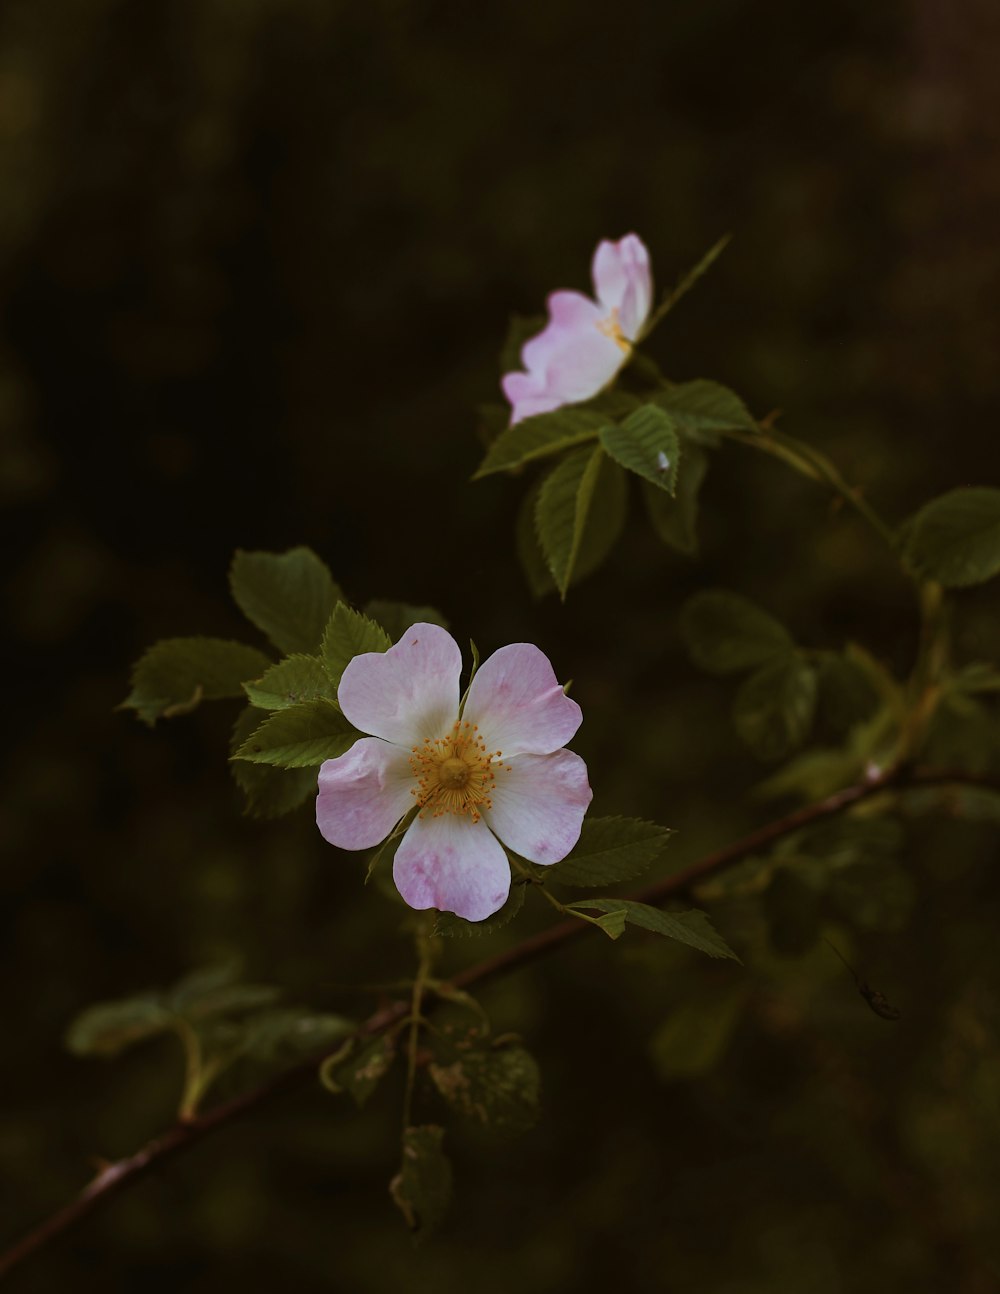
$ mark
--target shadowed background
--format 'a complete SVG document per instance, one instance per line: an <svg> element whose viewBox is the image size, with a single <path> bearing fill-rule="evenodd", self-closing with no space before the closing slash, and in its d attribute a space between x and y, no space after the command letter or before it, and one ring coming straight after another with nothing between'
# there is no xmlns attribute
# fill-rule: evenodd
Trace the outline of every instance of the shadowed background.
<svg viewBox="0 0 1000 1294"><path fill-rule="evenodd" d="M678 0L658 7L544 0L528 7L328 0L8 0L0 17L0 248L5 326L0 355L0 466L8 649L2 816L4 1099L0 1119L0 1224L10 1237L80 1188L95 1156L124 1154L170 1120L181 1066L171 1042L152 1043L110 1066L67 1057L60 1040L74 1012L233 955L298 1001L359 1014L369 1007L337 986L407 973L410 957L398 910L362 884L363 864L324 845L305 811L272 824L244 819L224 762L232 709L220 703L149 731L119 712L132 661L159 636L198 633L249 636L226 597L232 549L313 545L351 596L433 603L485 653L508 641L538 641L585 710L576 747L591 766L596 812L641 815L679 828L674 862L695 857L763 817L745 795L763 771L731 735L731 688L694 671L678 642L676 608L696 588L720 583L753 596L815 647L860 637L887 663L905 670L915 650L913 596L875 540L815 487L733 447L716 456L704 493L700 557L686 562L658 544L638 510L607 566L559 604L530 601L513 549L518 482L467 483L480 455L474 407L497 398L497 357L510 312L535 313L552 287L585 287L597 239L639 232L666 287L727 230L733 244L650 346L672 378L716 377L829 453L893 521L955 484L995 484L1000 265L1000 14L988 0L803 6L790 0ZM20 1277L24 1290L299 1289L545 1291L605 1287L755 1294L988 1291L1000 1277L995 1221L1000 1079L995 835L985 828L919 820L906 847L907 890L855 933L856 956L905 1013L895 1028L871 1016L826 947L718 920L748 964L714 964L636 940L584 943L487 991L496 1026L520 1031L543 1065L545 1122L515 1144L454 1132L457 1204L441 1236L415 1252L384 1189L395 1167L400 1085L390 1080L361 1117L316 1088L215 1139L126 1197ZM691 1001L735 1022L698 1074L679 1077L651 1040ZM1000 657L995 586L962 595L962 650L968 658ZM448 949L450 967L502 946L507 933Z"/></svg>

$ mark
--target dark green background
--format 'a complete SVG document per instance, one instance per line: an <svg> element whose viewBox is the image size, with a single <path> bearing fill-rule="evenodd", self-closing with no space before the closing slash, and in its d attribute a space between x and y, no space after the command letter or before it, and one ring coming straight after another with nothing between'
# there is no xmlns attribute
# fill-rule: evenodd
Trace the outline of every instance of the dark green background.
<svg viewBox="0 0 1000 1294"><path fill-rule="evenodd" d="M397 909L361 885L361 863L325 846L305 812L271 825L241 819L224 760L230 714L222 704L150 731L114 709L138 653L160 635L244 632L224 590L231 550L313 544L359 603L375 596L434 603L485 652L521 638L541 643L585 710L576 748L589 762L597 812L639 814L679 828L674 862L726 841L770 812L744 798L761 771L731 735L729 685L697 675L679 646L676 609L695 588L722 583L755 597L815 647L861 636L887 664L909 667L916 623L911 591L860 524L780 466L730 449L716 459L705 489L702 557L687 563L656 544L638 511L608 566L560 605L530 602L512 550L518 482L467 483L479 457L474 406L496 398L496 360L510 311L535 312L554 286L584 287L596 240L638 231L665 286L727 230L733 245L651 343L673 378L716 377L832 455L894 521L952 485L997 483L997 378L1000 349L1000 12L990 0L906 3L692 0L654 5L542 0L530 5L320 0L8 0L0 17L0 243L7 336L0 350L0 464L8 624L2 817L4 1098L0 1121L0 1231L13 1236L86 1182L92 1156L126 1153L170 1119L181 1067L169 1041L108 1065L68 1058L60 1039L75 1011L233 954L296 1000L350 1012L370 1007L336 986L406 972L410 960ZM22 1290L462 1290L531 1294L606 1287L749 1294L992 1291L1000 1281L995 1225L1000 1075L995 831L922 818L908 829L912 901L844 942L905 1014L895 1027L871 1015L828 949L779 956L757 917L717 914L746 968L673 953L636 936L615 947L596 938L488 990L497 1027L520 1030L543 1064L546 1118L537 1133L510 1145L454 1132L458 1203L440 1238L415 1252L385 1194L395 1164L400 1085L391 1080L362 1118L315 1089L221 1135L142 1185L11 1283ZM710 1073L688 1083L659 1077L648 1040L679 1005L702 1000L709 1019L732 992L746 994L727 1052ZM996 586L961 596L964 653L1000 658ZM451 951L451 966L503 945L501 935Z"/></svg>

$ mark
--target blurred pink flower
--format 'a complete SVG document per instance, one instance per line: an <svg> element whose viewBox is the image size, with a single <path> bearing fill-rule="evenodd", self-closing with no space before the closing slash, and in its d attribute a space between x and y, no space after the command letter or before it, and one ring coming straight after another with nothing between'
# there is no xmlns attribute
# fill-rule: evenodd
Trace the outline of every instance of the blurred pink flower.
<svg viewBox="0 0 1000 1294"><path fill-rule="evenodd" d="M497 911L507 899L511 876L502 842L531 862L551 865L565 857L577 842L592 795L583 759L562 747L576 733L582 718L579 706L564 694L547 657L534 645L519 642L499 649L482 664L473 680L460 718L461 651L452 636L435 624L419 623L409 628L397 644L385 652L357 655L345 669L337 694L344 716L365 734L343 756L324 762L318 775L317 822L324 839L343 849L369 849L384 840L411 807L419 806L396 851L393 868L394 881L405 902L415 909L438 908L477 922Z"/></svg>
<svg viewBox="0 0 1000 1294"><path fill-rule="evenodd" d="M648 251L636 234L628 234L617 243L606 240L597 245L591 269L597 301L573 291L556 291L548 297L549 320L543 331L525 343L520 354L524 371L509 372L502 379L503 392L512 406L512 422L590 398L608 384L627 360L633 345L641 336L652 305L652 282Z"/></svg>

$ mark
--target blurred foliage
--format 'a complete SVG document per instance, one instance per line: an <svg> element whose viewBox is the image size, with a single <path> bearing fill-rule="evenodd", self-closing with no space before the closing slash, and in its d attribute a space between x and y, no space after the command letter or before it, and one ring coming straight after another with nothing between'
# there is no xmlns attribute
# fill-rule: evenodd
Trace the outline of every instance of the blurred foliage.
<svg viewBox="0 0 1000 1294"><path fill-rule="evenodd" d="M275 1006L281 991L274 987L239 983L238 966L231 964L191 972L168 992L147 992L137 996L87 1007L71 1024L65 1042L70 1051L79 1056L116 1056L125 1049L159 1034L176 1034L183 1047L185 1059L184 1082L178 1106L179 1118L195 1116L209 1089L239 1062L250 1062L250 1073L241 1076L260 1079L269 1062L280 1061L286 1066L297 1059L311 1056L353 1031L352 1021L333 1015L315 1015L299 1008Z"/></svg>
<svg viewBox="0 0 1000 1294"><path fill-rule="evenodd" d="M0 840L7 1063L0 1129L0 1218L13 1236L87 1181L94 1157L127 1153L170 1120L184 1062L171 1040L149 1039L108 1068L66 1054L61 1038L79 1010L238 956L250 977L335 1016L369 1009L347 985L410 973L401 912L318 837L307 810L271 823L242 817L222 756L239 703L225 700L151 731L114 710L140 652L169 634L241 637L222 574L232 549L315 548L353 601L400 597L440 607L462 642L538 641L575 688L598 813L652 817L677 829L668 865L680 867L760 820L759 765L732 737L730 688L688 662L678 608L706 586L737 590L785 625L794 641L845 660L860 641L877 663L905 673L918 650L912 592L863 528L814 484L728 446L701 488L697 558L671 552L636 512L604 567L564 605L528 598L512 538L524 488L498 476L470 485L509 315L537 311L553 286L583 287L593 244L633 229L648 242L660 286L672 283L725 230L732 245L658 330L649 350L678 382L713 375L827 453L896 522L951 488L996 483L1000 156L999 13L989 0L827 6L704 0L622 11L560 0L504 8L318 0L9 0L0 15L0 244L6 328L0 351L0 471L11 679ZM766 884L699 895L744 968L635 932L615 946L594 937L491 987L484 997L496 1028L517 1028L543 1073L542 1122L518 1140L498 1144L468 1120L447 1134L459 1190L439 1234L415 1252L387 1199L398 1155L399 1066L359 1112L316 1087L174 1162L23 1273L20 1288L43 1291L99 1280L103 1291L242 1288L542 1291L656 1286L737 1294L990 1291L1000 1277L995 1164L1000 1151L996 805L980 798L981 821L956 821L968 794L912 792L902 840L848 862L841 846L801 839ZM956 684L930 735L942 759L968 758L969 710L983 719L971 756L996 768L996 695ZM956 661L1000 659L1000 613L991 587L957 593ZM902 1012L894 1025L873 1016L821 934ZM480 941L448 940L441 974L519 936L501 928ZM418 1132L447 1115L430 1093Z"/></svg>

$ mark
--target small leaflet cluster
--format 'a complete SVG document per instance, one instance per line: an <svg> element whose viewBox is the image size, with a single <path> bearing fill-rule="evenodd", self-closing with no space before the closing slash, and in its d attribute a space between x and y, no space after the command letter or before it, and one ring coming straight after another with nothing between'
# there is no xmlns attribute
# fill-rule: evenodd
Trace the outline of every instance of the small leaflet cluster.
<svg viewBox="0 0 1000 1294"><path fill-rule="evenodd" d="M336 690L345 666L360 652L384 652L411 624L424 621L448 626L435 608L375 600L359 611L350 605L322 559L305 546L280 553L237 551L230 570L230 589L236 605L269 642L270 650L235 641L203 637L166 639L148 650L134 667L131 692L123 703L147 723L192 712L202 701L242 699L246 704L235 721L231 742L231 769L250 816L268 818L285 815L316 793L316 769L325 760L343 754L359 735L340 712Z"/></svg>

